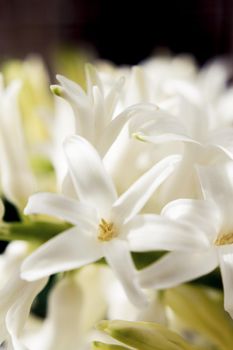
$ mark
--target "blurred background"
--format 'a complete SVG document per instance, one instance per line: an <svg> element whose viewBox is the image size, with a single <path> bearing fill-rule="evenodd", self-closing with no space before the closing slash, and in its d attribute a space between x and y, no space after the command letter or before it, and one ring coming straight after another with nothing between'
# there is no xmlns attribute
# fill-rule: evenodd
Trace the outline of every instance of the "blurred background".
<svg viewBox="0 0 233 350"><path fill-rule="evenodd" d="M106 0L52 0L48 1L38 0L0 0L0 59L19 58L24 58L30 53L40 53L48 64L51 65L51 58L55 50L64 46L87 49L102 58L111 60L117 64L136 64L158 50L164 50L168 48L174 53L191 53L195 55L199 63L203 63L210 58L217 55L231 54L233 49L233 0L158 0L141 2L121 0L116 1Z"/></svg>

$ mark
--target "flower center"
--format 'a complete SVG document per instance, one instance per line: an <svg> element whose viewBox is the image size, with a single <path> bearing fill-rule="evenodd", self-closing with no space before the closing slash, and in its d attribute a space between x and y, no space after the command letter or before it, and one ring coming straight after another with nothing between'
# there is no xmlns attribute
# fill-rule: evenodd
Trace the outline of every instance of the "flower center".
<svg viewBox="0 0 233 350"><path fill-rule="evenodd" d="M222 234L218 235L214 242L215 245L218 246L224 245L233 244L233 233L229 233L227 234Z"/></svg>
<svg viewBox="0 0 233 350"><path fill-rule="evenodd" d="M109 223L102 218L99 224L98 235L99 236L97 236L100 241L109 241L114 238L117 237L117 233L112 222Z"/></svg>

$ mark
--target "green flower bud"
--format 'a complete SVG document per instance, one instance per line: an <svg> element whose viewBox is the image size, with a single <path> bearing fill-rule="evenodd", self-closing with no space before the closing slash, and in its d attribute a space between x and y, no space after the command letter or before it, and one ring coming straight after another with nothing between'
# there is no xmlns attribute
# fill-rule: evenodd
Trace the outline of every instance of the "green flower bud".
<svg viewBox="0 0 233 350"><path fill-rule="evenodd" d="M228 314L224 311L222 299L222 293L221 293L209 288L187 285L183 285L176 288L164 291L164 302L173 312L183 327L183 331L194 331L201 334L204 338L210 341L222 349L231 349L233 342L233 323Z"/></svg>
<svg viewBox="0 0 233 350"><path fill-rule="evenodd" d="M117 321L103 321L99 323L98 328L99 330L103 331L113 338L127 346L131 347L136 350L140 349L141 350L192 350L197 349L188 343L177 334L162 325L154 323L142 322L132 322L116 320ZM113 347L108 349L114 349Z"/></svg>
<svg viewBox="0 0 233 350"><path fill-rule="evenodd" d="M61 86L54 84L56 85L51 85L50 88L51 92L55 95L61 97L63 97L64 91L64 90Z"/></svg>
<svg viewBox="0 0 233 350"><path fill-rule="evenodd" d="M128 348L124 347L125 346L111 344L107 344L100 342L95 341L94 343L93 341L92 348L94 350L128 350Z"/></svg>

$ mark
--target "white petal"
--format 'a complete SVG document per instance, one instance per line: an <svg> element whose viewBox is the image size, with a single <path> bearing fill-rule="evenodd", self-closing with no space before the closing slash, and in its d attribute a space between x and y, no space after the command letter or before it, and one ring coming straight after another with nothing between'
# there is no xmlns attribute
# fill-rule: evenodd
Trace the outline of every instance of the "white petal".
<svg viewBox="0 0 233 350"><path fill-rule="evenodd" d="M123 222L129 220L141 210L154 192L166 179L170 175L174 169L175 164L180 161L181 157L176 155L172 155L164 159L155 165L148 171L143 175L122 195L119 198L114 204L112 211L112 215L119 222Z"/></svg>
<svg viewBox="0 0 233 350"><path fill-rule="evenodd" d="M232 161L233 157L233 128L224 128L226 129L221 129L214 132L208 140L209 143L214 146L220 148Z"/></svg>
<svg viewBox="0 0 233 350"><path fill-rule="evenodd" d="M134 136L138 139L142 141L145 141L150 142L156 144L167 142L179 141L180 142L186 142L193 143L198 145L200 144L196 141L192 139L178 134L170 133L165 133L161 135L153 136L149 136L142 132L136 132Z"/></svg>
<svg viewBox="0 0 233 350"><path fill-rule="evenodd" d="M121 91L125 81L125 78L121 76L113 86L106 97L105 102L105 116L106 124L110 122L113 116L113 114L120 96Z"/></svg>
<svg viewBox="0 0 233 350"><path fill-rule="evenodd" d="M85 67L86 78L88 95L90 97L94 97L92 96L93 88L94 86L98 88L102 95L103 95L103 86L99 75L98 72L94 66L90 64L86 64Z"/></svg>
<svg viewBox="0 0 233 350"><path fill-rule="evenodd" d="M179 222L183 222L187 224L190 228L191 232L199 231L201 234L201 232L212 240L216 235L219 231L221 220L218 210L212 201L204 200L178 199L167 204L162 210L161 214L167 218L174 220L179 223Z"/></svg>
<svg viewBox="0 0 233 350"><path fill-rule="evenodd" d="M73 94L75 95L79 95L83 97L87 96L86 95L82 88L78 84L71 80L61 75L56 75L57 80L59 81L62 86Z"/></svg>
<svg viewBox="0 0 233 350"><path fill-rule="evenodd" d="M139 66L134 66L132 68L127 81L127 93L125 97L125 103L128 107L129 106L136 103L144 102L148 102L149 100L149 86L148 86L146 77L145 72L143 68Z"/></svg>
<svg viewBox="0 0 233 350"><path fill-rule="evenodd" d="M115 188L111 179L107 173L97 152L88 141L78 136L74 136L67 139L65 143L65 150L69 167L75 188L81 201L85 202L94 207L98 208L102 212L108 211L110 207L117 197Z"/></svg>
<svg viewBox="0 0 233 350"><path fill-rule="evenodd" d="M134 134L136 138L138 138L144 141L148 141L156 144L159 143L173 141L182 141L187 142L198 143L190 137L187 129L186 131L185 125L177 118L169 114L165 111L161 110L157 108L153 111L149 111L143 115L138 114L136 117L134 117L130 123L130 132Z"/></svg>
<svg viewBox="0 0 233 350"><path fill-rule="evenodd" d="M159 205L160 209L169 202L178 198L200 198L200 186L196 172L195 165L201 152L196 145L190 143L185 145L182 160L176 164L174 171L172 174L161 187L158 192L156 197L156 201ZM181 148L177 153L181 152L182 152ZM174 142L171 146L175 147ZM177 146L181 146L181 144L177 144Z"/></svg>
<svg viewBox="0 0 233 350"><path fill-rule="evenodd" d="M205 252L201 252L193 253L189 252L185 253L177 252L172 252L167 254L158 261L146 268L140 271L140 275L139 277L141 285L144 287L159 289L164 289L174 287L182 283L187 282L207 274L215 269L218 265L218 258L216 253L214 249Z"/></svg>
<svg viewBox="0 0 233 350"><path fill-rule="evenodd" d="M63 233L58 235L41 246L28 257L25 260L22 265L21 274L22 278L31 281L56 273L69 270L75 269L91 262L93 262L99 259L103 256L101 248L94 236L92 236L79 228L75 227L68 230Z"/></svg>
<svg viewBox="0 0 233 350"><path fill-rule="evenodd" d="M78 225L83 223L91 225L96 224L97 218L97 214L95 209L85 204L78 201L59 194L51 193L38 193L31 196L26 207L24 211L25 214L43 214L56 217L71 223L75 225Z"/></svg>
<svg viewBox="0 0 233 350"><path fill-rule="evenodd" d="M104 249L105 251L105 257L108 263L114 272L121 283L130 301L134 304L139 307L144 307L146 304L146 297L139 286L138 282L136 280L136 270L133 263L131 255L129 251L128 243L126 241L115 239L105 245Z"/></svg>
<svg viewBox="0 0 233 350"><path fill-rule="evenodd" d="M94 85L92 95L93 93L93 114L95 126L94 137L93 144L99 143L98 142L100 138L101 140L103 131L106 126L105 113L104 97L97 86L95 86Z"/></svg>
<svg viewBox="0 0 233 350"><path fill-rule="evenodd" d="M218 60L211 61L206 64L201 70L199 74L199 80L203 90L207 96L208 100L215 99L219 96L223 89L225 90L227 81L228 80L231 73L231 65L226 62L226 61L222 59L218 59ZM215 79L212 78L215 77Z"/></svg>
<svg viewBox="0 0 233 350"><path fill-rule="evenodd" d="M90 140L93 140L94 128L94 118L92 110L92 104L91 102L84 92L81 87L72 81L66 78L61 76L56 76L64 88L62 95L70 104L73 110L75 115L76 131L81 135L85 137Z"/></svg>
<svg viewBox="0 0 233 350"><path fill-rule="evenodd" d="M103 132L102 138L98 143L98 149L101 155L105 155L108 150L113 143L116 139L127 122L138 113L142 114L149 110L157 108L156 106L149 104L136 104L138 105L129 106L131 107L127 108L113 119L107 126Z"/></svg>
<svg viewBox="0 0 233 350"><path fill-rule="evenodd" d="M220 212L222 217L222 230L226 232L232 232L233 228L233 217L232 213L233 207L233 162L229 160L229 162L217 164L217 165L198 167L198 172L202 188L203 195L205 199L213 200Z"/></svg>
<svg viewBox="0 0 233 350"><path fill-rule="evenodd" d="M199 249L204 249L209 246L209 242L204 233L199 231L199 227L193 227L187 223L179 222L174 222L174 221L164 217L156 215L139 215L131 220L126 226L125 228L129 233L127 237L131 251L139 251L168 250L176 250L185 251L189 250L191 251Z"/></svg>
<svg viewBox="0 0 233 350"><path fill-rule="evenodd" d="M224 307L226 311L228 311L232 318L233 318L233 293L232 295L233 287L233 251L232 246L228 245L217 248L219 253L220 268L221 272L224 291Z"/></svg>

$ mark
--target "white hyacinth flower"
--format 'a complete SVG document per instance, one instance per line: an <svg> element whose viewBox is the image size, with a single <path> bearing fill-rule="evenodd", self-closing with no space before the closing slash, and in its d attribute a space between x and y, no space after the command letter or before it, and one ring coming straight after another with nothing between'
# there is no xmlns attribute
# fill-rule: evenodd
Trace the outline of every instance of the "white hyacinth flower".
<svg viewBox="0 0 233 350"><path fill-rule="evenodd" d="M53 145L49 152L55 168L59 188L62 188L62 192L71 196L74 191L69 176L66 176L67 172L67 168L61 150L62 142L65 136L69 137L73 128L72 134L77 134L85 138L95 147L102 158L105 158L105 165L116 181L118 191L123 187L124 190L137 179L140 175L151 167L151 162L142 167L136 165L135 172L132 164L132 171L128 172L124 180L119 179L118 173L122 163L119 159L122 155L123 149L123 158L128 157L134 165L135 161L132 154L128 154L128 149L133 148L135 153L139 152L142 154L142 145L131 139L127 129L127 124L130 119L138 113L143 114L147 111L150 111L157 107L152 105L143 103L131 104L126 108L119 107L124 81L124 77L120 76L114 79L112 86L107 88L104 86L103 79L94 67L87 65L86 70L87 93L76 83L60 75L56 76L62 86L51 86L52 91L57 95L65 99L65 101L73 109L67 109L67 105L59 105L54 119L51 126L53 138ZM140 156L136 156L136 162ZM122 185L126 182L128 178L126 186ZM136 174L132 177L132 173Z"/></svg>
<svg viewBox="0 0 233 350"><path fill-rule="evenodd" d="M130 224L137 220L138 214L157 187L172 173L175 163L179 160L179 156L172 156L165 159L153 167L133 184L125 193L118 198L115 187L111 178L107 173L97 152L88 141L78 136L73 136L66 141L65 148L69 170L79 200L72 199L61 195L48 193L39 193L31 196L25 210L25 214L41 213L57 217L76 225L74 227L55 237L44 244L25 260L22 266L22 277L27 280L32 281L57 272L75 269L104 257L121 282L130 300L137 305L144 305L145 297L135 280L136 272L130 252L130 248L127 238L130 228Z"/></svg>
<svg viewBox="0 0 233 350"><path fill-rule="evenodd" d="M73 110L75 118L75 128L74 132L88 140L98 151L103 157L111 146L127 122L137 111L151 109L149 104L139 104L131 105L117 114L117 106L124 82L124 77L121 76L114 84L110 90L106 92L100 77L95 68L90 65L87 65L86 70L87 93L77 84L61 75L57 75L57 78L61 85L62 86L55 85L51 86L52 91L57 95L66 99L70 104Z"/></svg>
<svg viewBox="0 0 233 350"><path fill-rule="evenodd" d="M169 113L163 109L159 109L145 113L143 117L139 114L130 121L130 130L137 139L154 144L155 152L158 153L166 150L168 145L173 146L173 152L182 154L182 161L178 163L173 174L161 188L156 199L157 203L151 203L155 206L159 204L159 210L167 203L172 200L179 198L200 198L200 185L196 170L196 165L206 165L228 159L233 159L233 127L216 128L216 124L212 118L212 114L205 108L200 108L183 99L178 102L179 111L176 115ZM182 177L182 186L179 185ZM172 150L168 148L169 152Z"/></svg>
<svg viewBox="0 0 233 350"><path fill-rule="evenodd" d="M161 226L158 225L159 235L157 234L156 230L149 232L144 225L145 232L143 236L139 232L132 237L131 247L135 250L155 250L160 249L172 251L153 264L149 266L140 272L140 282L143 287L159 289L166 289L202 276L212 271L219 266L221 271L224 289L224 306L233 319L233 299L232 295L233 281L233 222L232 218L233 198L233 183L232 179L233 169L233 162L229 162L219 165L214 165L207 167L199 167L199 175L205 200L179 199L168 204L163 210L161 214ZM193 238L197 241L193 244ZM179 244L182 240L183 244Z"/></svg>

